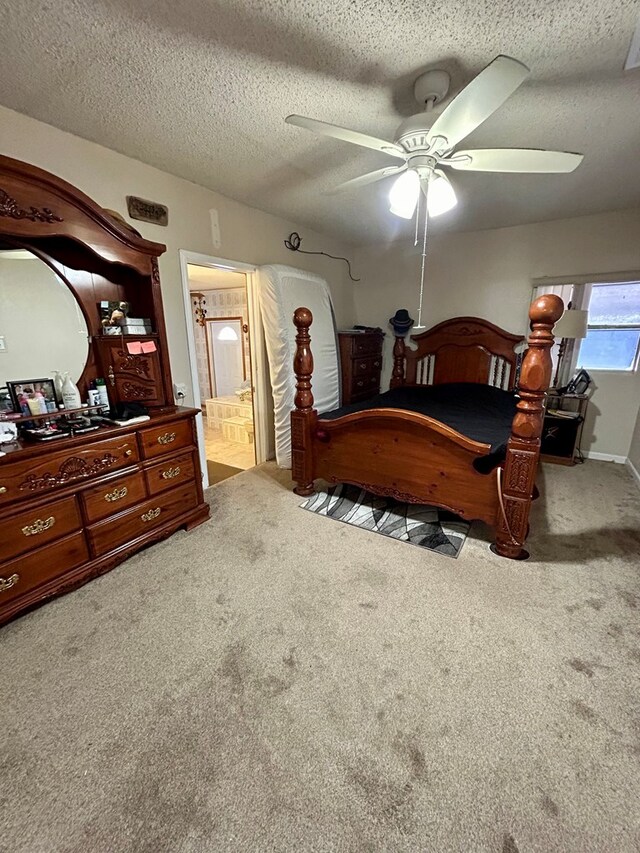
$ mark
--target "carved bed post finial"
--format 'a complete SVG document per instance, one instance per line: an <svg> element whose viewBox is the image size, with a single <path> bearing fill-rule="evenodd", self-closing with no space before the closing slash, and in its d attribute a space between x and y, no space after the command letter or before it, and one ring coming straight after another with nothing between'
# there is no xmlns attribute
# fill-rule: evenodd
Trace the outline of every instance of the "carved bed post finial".
<svg viewBox="0 0 640 853"><path fill-rule="evenodd" d="M291 414L292 476L297 485L293 492L306 497L314 492L312 434L317 418L317 413L313 408L314 402L311 383L313 368L313 358L310 346L311 341L309 331L313 318L310 309L299 307L294 314L294 323L297 329L296 342L296 351L293 364L296 381L295 408Z"/></svg>
<svg viewBox="0 0 640 853"><path fill-rule="evenodd" d="M407 309L398 309L393 317L389 319L389 323L392 327L394 331L395 341L393 349L393 367L390 385L391 389L405 385L405 337L414 323L413 319L409 315Z"/></svg>
<svg viewBox="0 0 640 853"><path fill-rule="evenodd" d="M403 336L395 336L395 341L393 349L393 365L392 376L390 382L390 389L405 385L405 341Z"/></svg>
<svg viewBox="0 0 640 853"><path fill-rule="evenodd" d="M296 353L294 359L294 370L296 377L296 393L294 402L297 409L301 411L310 411L313 407L314 400L311 388L311 378L313 370L313 358L310 346L310 338L309 329L313 319L311 311L306 308L302 307L297 309L294 314L294 323L297 329L296 342Z"/></svg>
<svg viewBox="0 0 640 853"><path fill-rule="evenodd" d="M519 398L508 444L504 470L498 469L498 483L500 502L498 513L496 543L491 549L502 556L517 559L527 558L528 554L522 547L528 533L528 520L540 453L540 441L544 417L544 400L551 381L552 363L550 351L554 342L553 327L563 313L564 307L562 300L557 295L547 294L538 298L530 307L529 314L531 331L522 364L518 392Z"/></svg>

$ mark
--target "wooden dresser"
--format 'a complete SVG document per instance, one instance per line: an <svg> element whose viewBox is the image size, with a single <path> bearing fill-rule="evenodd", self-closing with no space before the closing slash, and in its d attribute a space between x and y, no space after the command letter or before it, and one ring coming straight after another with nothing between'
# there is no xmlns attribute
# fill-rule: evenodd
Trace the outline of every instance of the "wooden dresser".
<svg viewBox="0 0 640 853"><path fill-rule="evenodd" d="M196 410L175 407L157 259L166 247L141 237L135 230L63 180L29 164L0 155L0 253L17 254L45 267L56 291L63 282L77 303L64 303L86 344L86 362L76 364L74 379L84 402L93 384L104 378L114 421L131 416L133 403L146 407L150 420L121 426L101 424L96 431L81 432L90 422L78 423L78 417L93 410L83 409L10 415L22 432L18 440L1 446L0 467L0 624L37 603L76 587L124 561L130 554L183 528L190 528L208 519L209 506L204 502L195 428ZM50 378L49 368L71 371L70 363L52 363L43 332L57 330L56 317L38 315L39 296L47 282L34 276L33 311L28 317L4 318L5 329L28 328L36 350L42 353L42 365L37 374L12 361L0 363L9 375L0 375L0 385L14 381L28 385L24 376ZM98 302L130 305L130 316L148 318L152 331L146 335L106 334ZM52 421L64 424L61 414L68 416L67 434L47 441L28 440L33 418L46 429ZM5 264L4 282L11 286ZM82 317L86 330L78 328Z"/></svg>
<svg viewBox="0 0 640 853"><path fill-rule="evenodd" d="M380 381L382 362L382 348L384 336L383 332L373 331L361 332L348 330L338 332L339 341L342 385L342 405L370 398L380 392Z"/></svg>
<svg viewBox="0 0 640 853"><path fill-rule="evenodd" d="M61 440L55 445L5 445L6 456L0 458L0 624L43 599L66 592L114 567L136 551L175 532L179 528L196 526L208 517L209 509L203 498L195 430L195 410L178 408L131 427L106 427L82 437Z"/></svg>

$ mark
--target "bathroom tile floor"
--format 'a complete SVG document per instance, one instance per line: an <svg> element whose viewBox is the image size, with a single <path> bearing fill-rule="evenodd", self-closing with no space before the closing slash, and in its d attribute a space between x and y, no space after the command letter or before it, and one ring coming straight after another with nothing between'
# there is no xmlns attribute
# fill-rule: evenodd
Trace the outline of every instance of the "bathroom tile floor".
<svg viewBox="0 0 640 853"><path fill-rule="evenodd" d="M255 463L254 444L242 444L226 440L223 436L221 430L208 428L206 416L204 422L205 449L207 459L244 470L254 467Z"/></svg>

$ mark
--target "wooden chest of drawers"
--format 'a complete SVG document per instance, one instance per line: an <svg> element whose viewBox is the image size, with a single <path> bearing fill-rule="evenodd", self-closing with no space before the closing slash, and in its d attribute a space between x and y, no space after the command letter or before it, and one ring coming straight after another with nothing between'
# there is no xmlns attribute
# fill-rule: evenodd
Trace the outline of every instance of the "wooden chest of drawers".
<svg viewBox="0 0 640 853"><path fill-rule="evenodd" d="M177 409L128 428L108 427L97 432L51 444L28 444L4 445L7 455L0 458L0 624L52 596L65 592L116 566L136 551L175 532L180 527L190 528L209 518L209 507L204 501L195 433L195 409Z"/></svg>
<svg viewBox="0 0 640 853"><path fill-rule="evenodd" d="M371 332L339 331L339 339L342 385L342 405L366 399L380 393L380 379L382 364L382 345L384 336L382 332Z"/></svg>

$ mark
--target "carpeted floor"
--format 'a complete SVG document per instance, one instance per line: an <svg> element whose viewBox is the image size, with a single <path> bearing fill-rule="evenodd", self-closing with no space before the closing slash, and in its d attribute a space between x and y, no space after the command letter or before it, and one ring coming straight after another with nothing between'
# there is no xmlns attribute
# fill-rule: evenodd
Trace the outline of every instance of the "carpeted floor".
<svg viewBox="0 0 640 853"><path fill-rule="evenodd" d="M623 466L592 462L573 469L545 466L542 498L536 503L530 544L536 560L514 564L488 552L482 530L474 527L457 561L305 512L273 466L252 469L210 490L213 517L206 525L153 547L104 577L0 629L0 849L5 853L197 853L213 851L407 851L629 853L640 848L640 492Z"/></svg>

